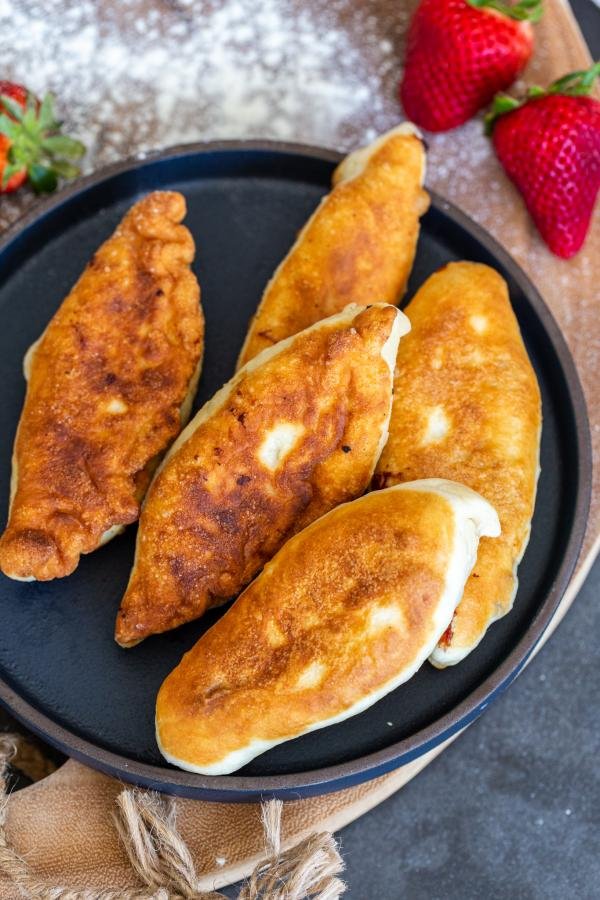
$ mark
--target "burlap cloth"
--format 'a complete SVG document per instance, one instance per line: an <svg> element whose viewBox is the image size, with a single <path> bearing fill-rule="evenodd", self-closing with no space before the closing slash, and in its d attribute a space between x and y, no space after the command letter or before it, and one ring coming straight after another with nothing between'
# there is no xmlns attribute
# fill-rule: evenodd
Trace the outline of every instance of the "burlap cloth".
<svg viewBox="0 0 600 900"><path fill-rule="evenodd" d="M595 222L584 252L570 262L560 261L547 252L534 231L520 199L502 173L481 134L481 124L478 120L453 133L430 138L428 185L463 208L501 241L536 283L563 330L576 361L588 402L595 459L600 455L600 398L597 385L600 362L599 294L600 274L600 209L596 213ZM26 859L31 871L50 884L120 888L139 885L115 833L112 816L116 797L123 785L71 760L52 775L11 796L7 824L7 838ZM228 805L178 800L178 821L182 836L188 844L206 890L230 883L247 874L265 849L257 805ZM289 845L314 830L337 830L396 791L441 751L442 747L397 772L336 794L284 804L283 841ZM537 28L538 51L524 80L544 83L568 71L589 65L589 54L567 3L546 0L545 16ZM362 112L344 122L343 137L334 129L327 144L349 147L363 141L371 124L379 130L395 125L398 110L392 101L399 72L389 67L382 71L377 88L386 102L378 103L377 123L367 123ZM589 525L577 571L555 622L563 615L592 563L600 540L600 469L596 465ZM397 2L371 2L370 11L380 35L389 35L400 55L403 31L409 8ZM25 193L16 201L0 204L0 224L5 225L36 200ZM297 140L315 140L308 109L303 112L294 135ZM0 898L18 897L15 887L0 879ZM7 76L26 77L9 54ZM136 149L134 134L120 150L123 156ZM90 124L101 122L101 113L90 109ZM352 27L351 11L359 2L347 3L348 28ZM204 133L199 130L189 138L224 136ZM168 143L162 130L156 145ZM140 3L146 10L156 4Z"/></svg>

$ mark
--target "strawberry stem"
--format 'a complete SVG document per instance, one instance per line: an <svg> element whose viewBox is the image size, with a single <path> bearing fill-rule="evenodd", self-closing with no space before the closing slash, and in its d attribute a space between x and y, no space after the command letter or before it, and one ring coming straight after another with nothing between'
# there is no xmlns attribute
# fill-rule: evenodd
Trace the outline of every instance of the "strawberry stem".
<svg viewBox="0 0 600 900"><path fill-rule="evenodd" d="M9 176L25 169L31 185L37 193L54 191L60 178L72 178L79 174L79 168L72 163L85 154L85 146L80 142L61 133L61 123L56 120L54 112L54 97L48 93L41 103L29 92L22 105L0 91L0 134L4 134L10 142L7 155L7 165L3 173L2 186L6 185Z"/></svg>
<svg viewBox="0 0 600 900"><path fill-rule="evenodd" d="M20 104L10 97L6 95L0 95L0 106L4 108L13 119L20 122L24 116L24 111Z"/></svg>
<svg viewBox="0 0 600 900"><path fill-rule="evenodd" d="M495 122L501 116L521 106L523 102L506 94L500 93L494 97L491 109L484 117L484 130L487 137L491 136Z"/></svg>
<svg viewBox="0 0 600 900"><path fill-rule="evenodd" d="M574 96L588 95L591 91L596 78L600 76L600 61L593 65L590 69L573 72L566 75L552 83L548 88L546 93L553 94L560 94Z"/></svg>
<svg viewBox="0 0 600 900"><path fill-rule="evenodd" d="M478 9L489 8L497 11L510 18L521 21L529 21L535 23L540 20L543 12L543 0L521 0L517 3L512 5L502 2L502 0L466 0L473 7Z"/></svg>
<svg viewBox="0 0 600 900"><path fill-rule="evenodd" d="M580 96L588 95L591 91L595 81L600 75L600 60L589 69L570 73L558 79L545 89L538 85L534 85L529 87L524 98L518 99L502 93L496 95L494 99L490 110L484 118L484 128L486 136L491 136L496 120L501 116L514 110L523 105L529 100L535 100L551 94L557 95Z"/></svg>

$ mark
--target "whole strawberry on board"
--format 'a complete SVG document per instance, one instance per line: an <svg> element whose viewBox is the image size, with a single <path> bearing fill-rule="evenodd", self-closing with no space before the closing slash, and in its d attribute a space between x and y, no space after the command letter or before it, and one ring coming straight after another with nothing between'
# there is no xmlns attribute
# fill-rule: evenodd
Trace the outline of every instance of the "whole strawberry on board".
<svg viewBox="0 0 600 900"><path fill-rule="evenodd" d="M498 0L421 0L415 12L408 31L404 73L400 88L400 96L406 115L415 123L425 129L434 132L449 130L465 122L490 103L496 93L509 87L526 65L533 51L533 31L531 23L540 20L543 0L522 0L512 7Z"/></svg>
<svg viewBox="0 0 600 900"><path fill-rule="evenodd" d="M579 251L586 237L600 185L600 101L589 95L595 80L600 74L600 61L588 70L571 73L553 83L545 90L539 87L530 88L525 99L520 101L505 95L499 95L486 119L486 130L491 136L495 151L503 167L520 192L539 232L550 249L558 256L567 259Z"/></svg>
<svg viewBox="0 0 600 900"><path fill-rule="evenodd" d="M41 102L23 86L7 81L0 81L0 193L15 192L27 179L36 193L51 192L56 188L59 178L72 178L79 174L79 169L72 161L80 158L85 152L85 146L80 142L61 133L61 123L55 119L53 95L47 94Z"/></svg>

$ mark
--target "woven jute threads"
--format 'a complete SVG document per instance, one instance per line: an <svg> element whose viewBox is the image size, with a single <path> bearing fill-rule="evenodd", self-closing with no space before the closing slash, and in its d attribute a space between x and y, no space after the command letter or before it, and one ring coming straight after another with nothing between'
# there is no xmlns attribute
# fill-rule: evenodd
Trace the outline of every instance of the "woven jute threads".
<svg viewBox="0 0 600 900"><path fill-rule="evenodd" d="M156 793L130 789L123 790L116 801L115 825L131 865L144 888L98 890L87 887L80 889L47 886L31 873L25 860L10 846L5 829L9 800L6 790L6 770L11 761L31 758L32 751L24 749L26 742L16 734L0 734L0 873L10 880L19 896L33 900L225 900L223 893L201 891L192 857L176 826L176 801ZM283 803L273 800L262 805L261 812L265 843L265 859L258 864L240 891L237 900L336 900L345 892L345 884L338 878L344 866L335 839L327 832L311 835L290 849L282 850L281 822Z"/></svg>

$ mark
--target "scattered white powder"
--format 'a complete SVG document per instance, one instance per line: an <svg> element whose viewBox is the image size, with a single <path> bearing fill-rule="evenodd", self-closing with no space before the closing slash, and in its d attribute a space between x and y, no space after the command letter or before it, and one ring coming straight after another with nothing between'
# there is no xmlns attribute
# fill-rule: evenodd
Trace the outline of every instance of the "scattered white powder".
<svg viewBox="0 0 600 900"><path fill-rule="evenodd" d="M43 0L0 0L0 33L11 37L2 54L3 77L23 83L40 95L53 89L68 130L83 140L89 149L82 166L86 173L112 161L183 142L232 138L259 138L297 141L346 149L368 141L402 119L396 90L408 13L400 7L394 17L382 16L378 0L350 4L345 0L167 0L116 0L102 4L92 0L64 0L59 5ZM22 191L17 197L0 200L0 228L7 226L32 202Z"/></svg>
<svg viewBox="0 0 600 900"><path fill-rule="evenodd" d="M373 2L365 2L352 11L344 0L307 5L301 0L228 0L221 2L170 0L155 6L141 0L99 4L91 0L67 1L53 15L46 0L0 0L0 28L15 37L10 52L8 75L41 93L53 88L68 121L88 143L87 170L128 153L194 140L217 138L259 137L339 145L354 143L355 129L346 126L360 118L366 123L365 138L401 116L395 95L386 95L378 88L387 71L398 72L397 33L372 14ZM403 11L398 12L397 32L405 30Z"/></svg>
<svg viewBox="0 0 600 900"><path fill-rule="evenodd" d="M404 118L397 96L409 12L399 2L393 14L377 0L188 0L124 0L100 4L93 0L67 0L60 4L60 14L51 14L47 0L0 0L0 32L15 36L3 62L7 76L23 82L40 94L52 88L68 126L89 145L83 168L88 172L107 162L183 142L224 138L257 138L289 140L347 149L366 143ZM485 227L495 231L496 205L487 201L511 191L483 134L481 117L458 130L429 137L428 184L445 192L452 185L451 197ZM473 197L473 182L483 179L491 186L488 195ZM3 201L0 225L14 217L7 201Z"/></svg>

